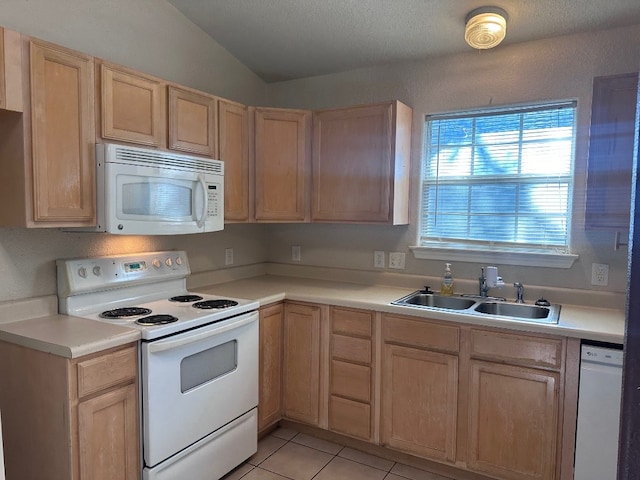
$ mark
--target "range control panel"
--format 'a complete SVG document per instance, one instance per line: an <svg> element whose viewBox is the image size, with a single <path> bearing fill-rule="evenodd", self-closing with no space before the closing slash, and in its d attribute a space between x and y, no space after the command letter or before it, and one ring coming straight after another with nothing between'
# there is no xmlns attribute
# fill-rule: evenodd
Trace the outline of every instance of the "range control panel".
<svg viewBox="0 0 640 480"><path fill-rule="evenodd" d="M177 278L187 277L191 272L185 251L162 251L88 258L57 260L58 296L65 296L131 285L148 283Z"/></svg>

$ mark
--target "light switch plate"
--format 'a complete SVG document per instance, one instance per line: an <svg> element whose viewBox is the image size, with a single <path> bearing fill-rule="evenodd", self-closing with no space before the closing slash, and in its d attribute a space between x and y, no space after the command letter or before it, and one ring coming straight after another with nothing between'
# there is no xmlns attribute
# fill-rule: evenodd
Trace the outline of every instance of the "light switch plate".
<svg viewBox="0 0 640 480"><path fill-rule="evenodd" d="M405 269L405 253L397 252L390 252L389 257L389 268L396 269Z"/></svg>
<svg viewBox="0 0 640 480"><path fill-rule="evenodd" d="M609 264L600 264L592 263L592 273L591 284L598 286L608 286Z"/></svg>
<svg viewBox="0 0 640 480"><path fill-rule="evenodd" d="M293 246L291 247L292 261L299 262L301 261L301 247L299 246Z"/></svg>
<svg viewBox="0 0 640 480"><path fill-rule="evenodd" d="M233 265L234 261L234 255L233 248L226 248L225 251L225 265Z"/></svg>
<svg viewBox="0 0 640 480"><path fill-rule="evenodd" d="M374 267L377 268L385 268L385 252L383 251L374 251Z"/></svg>

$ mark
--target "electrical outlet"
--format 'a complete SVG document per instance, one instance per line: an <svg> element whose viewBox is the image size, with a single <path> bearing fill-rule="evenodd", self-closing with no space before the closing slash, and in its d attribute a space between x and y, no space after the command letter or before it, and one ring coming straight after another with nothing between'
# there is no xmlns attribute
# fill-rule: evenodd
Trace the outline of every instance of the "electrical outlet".
<svg viewBox="0 0 640 480"><path fill-rule="evenodd" d="M301 261L301 247L299 246L292 246L291 249L292 261L299 262Z"/></svg>
<svg viewBox="0 0 640 480"><path fill-rule="evenodd" d="M599 286L608 286L609 264L600 264L592 263L592 273L591 284Z"/></svg>
<svg viewBox="0 0 640 480"><path fill-rule="evenodd" d="M234 255L233 248L226 248L225 251L225 265L233 265L234 261Z"/></svg>
<svg viewBox="0 0 640 480"><path fill-rule="evenodd" d="M397 252L391 252L389 255L389 268L396 269L405 269L405 253Z"/></svg>
<svg viewBox="0 0 640 480"><path fill-rule="evenodd" d="M377 268L385 268L385 252L383 251L374 251L374 267Z"/></svg>

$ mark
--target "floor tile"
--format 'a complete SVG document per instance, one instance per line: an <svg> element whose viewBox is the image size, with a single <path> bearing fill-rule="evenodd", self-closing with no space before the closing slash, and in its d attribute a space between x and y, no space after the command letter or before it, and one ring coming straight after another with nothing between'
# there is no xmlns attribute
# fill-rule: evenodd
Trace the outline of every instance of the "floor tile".
<svg viewBox="0 0 640 480"><path fill-rule="evenodd" d="M272 472L257 467L253 469L246 475L241 480L288 480L287 478Z"/></svg>
<svg viewBox="0 0 640 480"><path fill-rule="evenodd" d="M222 478L222 480L238 480L241 478L254 468L254 466L247 463L243 463L232 471Z"/></svg>
<svg viewBox="0 0 640 480"><path fill-rule="evenodd" d="M290 440L298 434L296 430L280 427L270 434L273 436L287 440Z"/></svg>
<svg viewBox="0 0 640 480"><path fill-rule="evenodd" d="M284 439L270 435L265 437L258 442L258 448L256 453L246 461L252 465L258 465L280 448L287 443Z"/></svg>
<svg viewBox="0 0 640 480"><path fill-rule="evenodd" d="M299 433L290 441L318 450L334 455L338 453L343 447L340 445L315 437L301 433Z"/></svg>
<svg viewBox="0 0 640 480"><path fill-rule="evenodd" d="M329 454L301 445L289 442L260 464L261 468L268 470L271 472L283 475L293 480L309 480L315 476L333 457Z"/></svg>
<svg viewBox="0 0 640 480"><path fill-rule="evenodd" d="M328 465L327 464L313 480L381 480L386 476L386 472L369 466L339 457L335 457Z"/></svg>
<svg viewBox="0 0 640 480"><path fill-rule="evenodd" d="M338 456L385 471L389 472L394 465L395 462L362 452L351 448L345 447L340 452Z"/></svg>
<svg viewBox="0 0 640 480"><path fill-rule="evenodd" d="M445 477L432 473L419 469L402 464L396 463L392 469L391 468L391 473L399 476L405 479L416 480L452 480L448 477Z"/></svg>

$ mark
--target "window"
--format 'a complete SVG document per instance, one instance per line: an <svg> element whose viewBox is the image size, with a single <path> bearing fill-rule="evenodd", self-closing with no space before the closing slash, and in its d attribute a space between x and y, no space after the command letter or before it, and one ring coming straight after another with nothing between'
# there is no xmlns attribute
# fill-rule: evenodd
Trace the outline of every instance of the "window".
<svg viewBox="0 0 640 480"><path fill-rule="evenodd" d="M419 234L419 246L465 250L568 254L571 214L576 102L485 110L464 113L426 116L422 182L422 203Z"/></svg>

